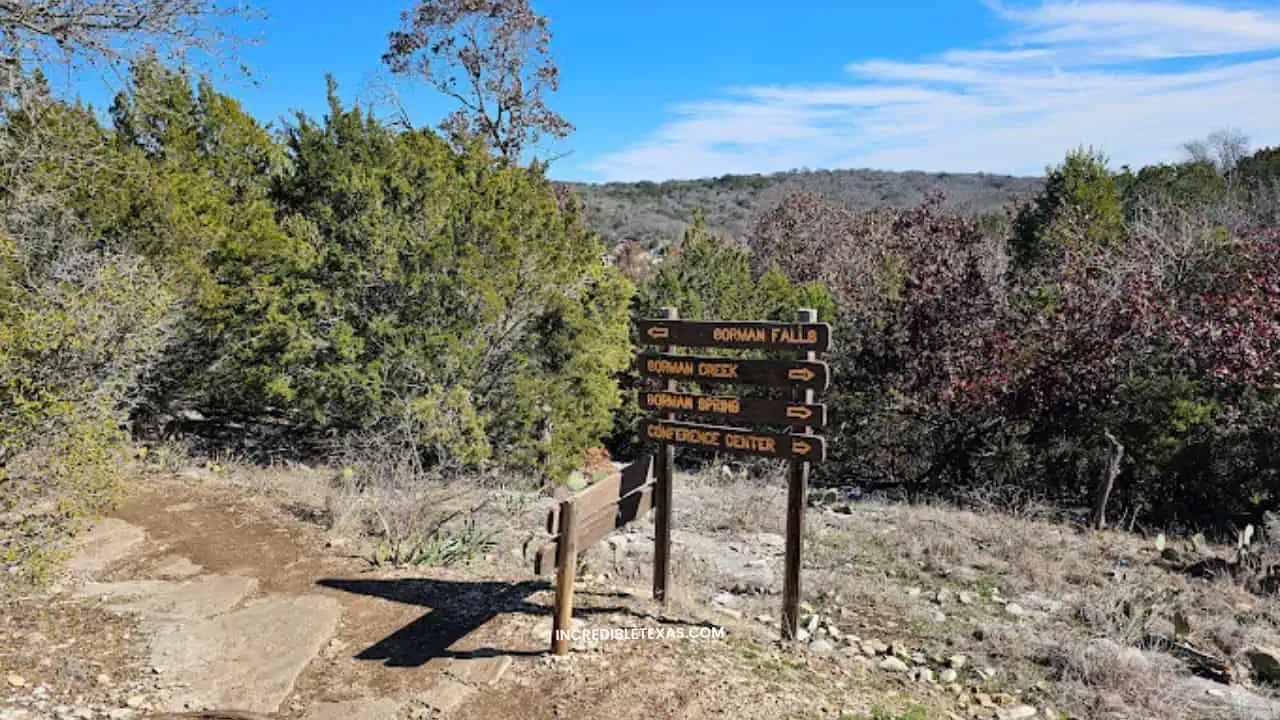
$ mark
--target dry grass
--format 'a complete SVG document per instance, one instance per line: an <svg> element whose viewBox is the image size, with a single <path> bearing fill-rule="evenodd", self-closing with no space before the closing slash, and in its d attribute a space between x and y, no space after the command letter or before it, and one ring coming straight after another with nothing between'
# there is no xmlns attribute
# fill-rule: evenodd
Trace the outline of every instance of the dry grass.
<svg viewBox="0 0 1280 720"><path fill-rule="evenodd" d="M1124 533L1083 531L1066 525L1001 514L958 511L941 506L867 503L853 507L853 515L810 514L809 588L837 592L867 620L860 623L921 647L960 650L1000 670L996 679L1006 687L1038 688L1034 693L1045 702L1083 718L1205 718L1207 710L1188 708L1184 681L1190 673L1180 660L1160 650L1175 635L1172 617L1179 611L1189 620L1190 633L1183 638L1193 646L1241 666L1247 647L1280 644L1280 600L1250 593L1231 577L1196 578L1162 563L1153 543ZM969 593L972 603L936 602L937 590ZM1016 617L1003 607L1009 600L1023 607Z"/></svg>
<svg viewBox="0 0 1280 720"><path fill-rule="evenodd" d="M1244 652L1253 645L1280 646L1280 600L1252 593L1230 575L1204 579L1185 574L1163 562L1152 541L1118 532L1095 533L1026 516L960 511L943 506L862 502L845 514L812 509L807 514L803 599L849 634L903 644L931 655L965 654L970 660L960 678L963 694L1007 692L1039 707L1050 706L1080 718L1163 718L1185 720L1212 717L1211 711L1187 704L1188 669L1154 640L1173 637L1173 612L1189 619L1188 643L1243 668ZM530 570L518 552L526 539L539 537L551 497L489 481L446 482L391 473L378 482L367 482L338 468L231 469L208 476L268 492L276 505L309 506L331 535L361 536L375 545L387 531L407 533L449 517L470 518L497 533L497 546L483 558L484 572L518 576ZM710 599L733 579L716 554L735 547L773 563L780 591L781 557L762 540L784 533L786 484L779 478L752 479L718 474L677 477L673 524L678 538L673 563L673 612L716 615ZM647 596L651 575L651 521L643 521L626 537L627 551L619 555L607 541L588 549L585 582L604 580ZM941 689L853 665L843 656L816 676L824 693L840 681L875 688L938 708L956 700ZM741 620L719 619L740 629L776 630L776 622L756 623L757 614L777 618L779 596L740 596ZM1024 610L1012 615L1004 606L1012 601Z"/></svg>
<svg viewBox="0 0 1280 720"><path fill-rule="evenodd" d="M1167 718L1186 717L1185 701L1175 686L1179 668L1168 656L1127 647L1107 639L1066 642L1052 647L1046 659L1052 668L1053 692L1061 706L1068 704L1083 707L1086 718L1137 717Z"/></svg>

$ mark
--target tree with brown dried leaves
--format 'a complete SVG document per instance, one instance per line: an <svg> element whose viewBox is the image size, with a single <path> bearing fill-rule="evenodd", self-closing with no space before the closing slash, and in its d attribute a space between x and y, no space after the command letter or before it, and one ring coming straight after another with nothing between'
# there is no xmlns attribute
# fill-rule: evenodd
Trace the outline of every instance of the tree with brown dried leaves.
<svg viewBox="0 0 1280 720"><path fill-rule="evenodd" d="M574 126L546 106L543 93L558 90L559 72L549 50L551 35L546 18L534 13L527 0L421 0L410 10L402 13L402 28L389 34L389 48L382 58L395 75L420 77L437 90L454 99L460 106L442 121L440 128L451 137L480 136L501 155L514 160L544 137L561 139L570 135Z"/></svg>

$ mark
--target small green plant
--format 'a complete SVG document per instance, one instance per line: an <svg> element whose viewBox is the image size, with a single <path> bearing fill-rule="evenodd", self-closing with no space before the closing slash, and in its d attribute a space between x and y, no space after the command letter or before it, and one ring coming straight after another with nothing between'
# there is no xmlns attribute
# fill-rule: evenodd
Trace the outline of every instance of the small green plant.
<svg viewBox="0 0 1280 720"><path fill-rule="evenodd" d="M427 535L411 534L398 538L386 533L369 561L377 567L418 565L447 566L469 563L493 549L497 543L495 533L479 528L473 518L467 518L457 532L449 532L441 528Z"/></svg>
<svg viewBox="0 0 1280 720"><path fill-rule="evenodd" d="M871 715L864 720L928 720L927 709L921 705L917 705L901 713L896 713L879 706L873 707Z"/></svg>

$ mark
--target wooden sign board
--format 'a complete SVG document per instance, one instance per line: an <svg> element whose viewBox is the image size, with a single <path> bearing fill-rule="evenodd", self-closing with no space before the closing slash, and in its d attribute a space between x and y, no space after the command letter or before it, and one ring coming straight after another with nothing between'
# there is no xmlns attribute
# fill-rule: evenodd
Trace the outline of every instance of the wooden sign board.
<svg viewBox="0 0 1280 720"><path fill-rule="evenodd" d="M674 355L655 353L643 353L637 356L638 371L642 376L707 383L747 384L763 386L804 388L822 392L829 386L829 371L826 363L815 361L755 360Z"/></svg>
<svg viewBox="0 0 1280 720"><path fill-rule="evenodd" d="M648 454L623 467L621 471L601 480L582 490L575 497L579 507L579 519L590 518L602 510L615 504L625 497L653 481L653 458ZM559 519L560 507L555 507L548 511L546 529L549 534L556 535L561 532Z"/></svg>
<svg viewBox="0 0 1280 720"><path fill-rule="evenodd" d="M595 544L611 533L642 517L653 509L655 484L650 482L581 521L578 528L575 546L584 549ZM558 538L545 543L537 549L533 557L535 574L544 574L556 564Z"/></svg>
<svg viewBox="0 0 1280 720"><path fill-rule="evenodd" d="M654 319L645 319L636 322L641 343L666 346L734 348L742 349L793 350L823 352L830 348L831 328L828 323L802 323L715 321L689 321Z"/></svg>
<svg viewBox="0 0 1280 720"><path fill-rule="evenodd" d="M640 391L639 403L642 408L653 411L700 414L728 418L738 422L774 424L801 424L815 426L827 425L827 411L825 405L779 400L657 391Z"/></svg>
<svg viewBox="0 0 1280 720"><path fill-rule="evenodd" d="M738 428L704 425L674 421L645 420L640 422L640 439L679 445L783 459L791 459L808 462L819 462L825 459L825 441L822 437L811 435L795 435L752 431Z"/></svg>

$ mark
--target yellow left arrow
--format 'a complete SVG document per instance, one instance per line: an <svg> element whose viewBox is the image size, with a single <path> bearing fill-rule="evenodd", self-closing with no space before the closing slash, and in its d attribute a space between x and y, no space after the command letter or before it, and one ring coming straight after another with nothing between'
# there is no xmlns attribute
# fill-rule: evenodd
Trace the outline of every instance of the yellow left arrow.
<svg viewBox="0 0 1280 720"><path fill-rule="evenodd" d="M650 327L647 332L648 336L655 339L666 339L669 335L669 329L665 327L658 327Z"/></svg>

